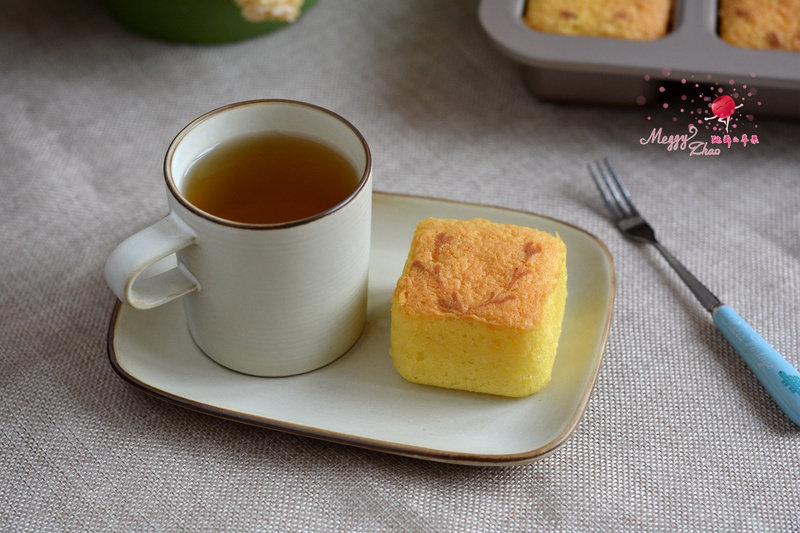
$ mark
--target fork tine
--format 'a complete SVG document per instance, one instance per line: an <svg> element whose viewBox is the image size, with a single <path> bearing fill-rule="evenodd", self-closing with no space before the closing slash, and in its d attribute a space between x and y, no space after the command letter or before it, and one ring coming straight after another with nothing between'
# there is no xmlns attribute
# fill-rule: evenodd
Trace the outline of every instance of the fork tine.
<svg viewBox="0 0 800 533"><path fill-rule="evenodd" d="M609 194L609 196L619 215L617 218L623 218L629 216L630 214L627 203L621 194L618 188L609 176L609 172L602 167L600 163L596 161L595 163L598 172Z"/></svg>
<svg viewBox="0 0 800 533"><path fill-rule="evenodd" d="M606 188L601 184L600 180L591 165L592 164L587 164L588 170L595 184L598 191L603 199L606 206L613 220L616 220L624 216L624 212L619 207L619 202L614 197L609 194L609 185L608 181L603 173L599 163L595 160L595 164L603 178Z"/></svg>
<svg viewBox="0 0 800 533"><path fill-rule="evenodd" d="M632 200L630 193L615 172L606 158L604 158L603 161L618 189L622 195L631 215L638 216L639 214ZM620 201L619 197L615 196L618 202Z"/></svg>

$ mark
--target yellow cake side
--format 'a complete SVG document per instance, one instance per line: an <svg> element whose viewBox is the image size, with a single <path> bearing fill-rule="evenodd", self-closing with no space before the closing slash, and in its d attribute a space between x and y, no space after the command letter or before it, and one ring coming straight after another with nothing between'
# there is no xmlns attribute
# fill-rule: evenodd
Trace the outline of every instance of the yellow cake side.
<svg viewBox="0 0 800 533"><path fill-rule="evenodd" d="M539 327L530 329L513 329L496 327L477 320L467 318L432 316L413 316L404 312L399 298L393 302L391 328L391 354L396 370L406 380L417 383L455 389L514 397L528 396L540 390L549 383L560 336L567 293L566 285L567 273L565 267L558 279L555 291L547 298Z"/></svg>
<svg viewBox="0 0 800 533"><path fill-rule="evenodd" d="M549 382L560 335L567 293L566 247L560 238L531 228L499 224L479 219L467 221L428 219L419 223L414 235L404 269L393 295L390 354L397 370L406 380L422 384L515 397L526 396L538 391Z"/></svg>
<svg viewBox="0 0 800 533"><path fill-rule="evenodd" d="M668 30L672 0L528 0L524 16L524 20L528 26L537 31L560 34L618 38L633 40L651 40L663 37Z"/></svg>

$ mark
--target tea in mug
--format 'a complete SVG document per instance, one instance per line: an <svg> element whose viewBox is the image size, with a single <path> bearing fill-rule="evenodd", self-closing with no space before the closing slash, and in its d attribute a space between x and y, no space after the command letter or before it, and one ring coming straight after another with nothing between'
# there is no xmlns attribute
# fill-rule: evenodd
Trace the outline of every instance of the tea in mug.
<svg viewBox="0 0 800 533"><path fill-rule="evenodd" d="M196 207L215 216L235 222L251 224L274 224L304 219L328 210L348 198L357 188L361 177L352 164L336 150L313 139L281 133L267 132L243 136L217 145L193 162L187 171L183 193L186 199Z"/></svg>

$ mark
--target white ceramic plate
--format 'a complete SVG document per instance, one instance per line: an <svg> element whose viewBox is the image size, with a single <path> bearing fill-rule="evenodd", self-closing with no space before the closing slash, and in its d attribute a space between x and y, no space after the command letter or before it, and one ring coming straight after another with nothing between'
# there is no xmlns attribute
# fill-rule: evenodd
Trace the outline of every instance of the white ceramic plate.
<svg viewBox="0 0 800 533"><path fill-rule="evenodd" d="M239 374L214 363L195 346L185 326L182 304L177 302L143 312L117 304L109 326L108 351L113 369L124 379L151 394L185 407L236 421L373 450L438 461L482 465L529 463L553 451L572 435L587 406L599 372L610 322L615 282L613 261L606 247L593 236L569 224L524 212L440 200L374 193L373 242L370 272L368 323L360 340L347 354L320 370L297 376L278 378L261 378ZM560 235L568 247L568 296L562 334L550 385L528 398L513 399L408 383L395 372L389 353L390 301L417 222L429 216L465 219L475 217L533 227Z"/></svg>

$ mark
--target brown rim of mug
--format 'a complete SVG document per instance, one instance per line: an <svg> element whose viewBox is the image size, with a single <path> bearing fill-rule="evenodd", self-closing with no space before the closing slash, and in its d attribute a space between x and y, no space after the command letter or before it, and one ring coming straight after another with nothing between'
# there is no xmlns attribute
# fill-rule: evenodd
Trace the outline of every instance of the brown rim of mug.
<svg viewBox="0 0 800 533"><path fill-rule="evenodd" d="M211 222L231 227L246 229L264 230L285 228L306 224L332 214L351 202L364 189L371 171L371 153L365 139L359 130L350 122L337 113L317 105L299 101L283 99L257 99L232 103L212 110L196 118L183 128L174 138L170 144L164 160L164 177L170 194L182 205L193 213ZM358 185L350 195L339 203L329 209L305 218L277 223L257 224L237 222L216 216L200 209L189 202L178 188L172 176L171 165L174 154L177 147L186 135L200 124L221 113L230 109L253 105L262 105L264 104L277 104L290 105L307 108L325 113L342 123L354 133L362 145L365 155L365 166Z"/></svg>

